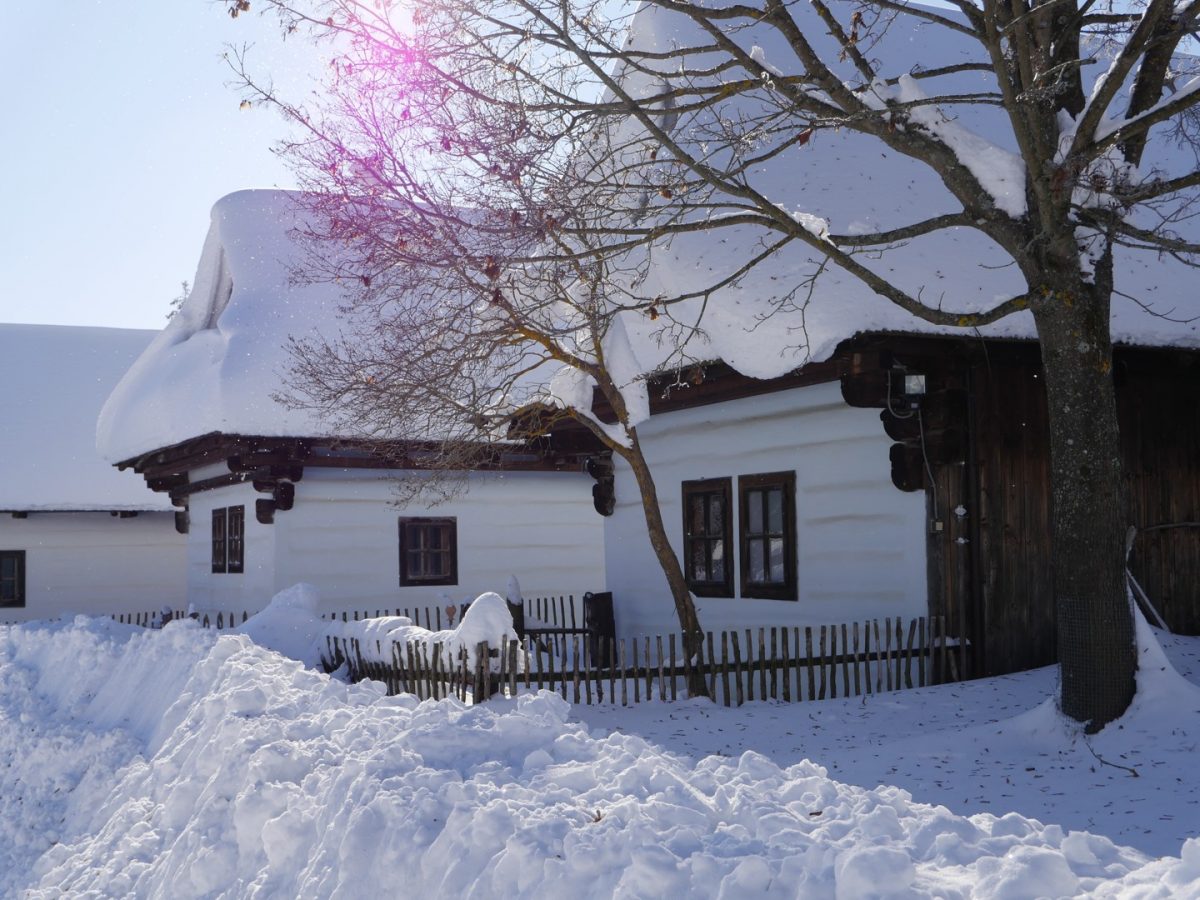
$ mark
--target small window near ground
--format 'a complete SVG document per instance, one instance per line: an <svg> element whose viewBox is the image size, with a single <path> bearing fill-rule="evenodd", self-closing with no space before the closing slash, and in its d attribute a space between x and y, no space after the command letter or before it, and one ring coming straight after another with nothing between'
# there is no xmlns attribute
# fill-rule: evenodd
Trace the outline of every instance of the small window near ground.
<svg viewBox="0 0 1200 900"><path fill-rule="evenodd" d="M399 582L401 586L436 585L457 585L456 518L399 518L399 546L400 568Z"/></svg>
<svg viewBox="0 0 1200 900"><path fill-rule="evenodd" d="M730 519L731 481L727 478L683 482L682 489L684 528L684 567L689 589L698 596L732 597L732 560L730 552Z"/></svg>
<svg viewBox="0 0 1200 900"><path fill-rule="evenodd" d="M212 573L242 573L244 569L244 505L225 507L212 510Z"/></svg>
<svg viewBox="0 0 1200 900"><path fill-rule="evenodd" d="M0 551L0 607L25 607L25 551L21 550Z"/></svg>
<svg viewBox="0 0 1200 900"><path fill-rule="evenodd" d="M739 509L741 596L751 598L797 600L795 502L795 472L783 472L739 477Z"/></svg>

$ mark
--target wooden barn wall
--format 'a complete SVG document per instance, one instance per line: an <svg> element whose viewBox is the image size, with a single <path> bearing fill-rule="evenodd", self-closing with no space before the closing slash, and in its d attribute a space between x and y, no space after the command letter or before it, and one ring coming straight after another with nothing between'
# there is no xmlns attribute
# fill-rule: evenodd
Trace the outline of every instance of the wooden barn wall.
<svg viewBox="0 0 1200 900"><path fill-rule="evenodd" d="M938 388L966 389L971 397L963 424L970 437L959 459L933 464L933 486L925 491L930 510L929 553L930 615L946 615L952 634L964 636L983 653L973 654L974 674L999 674L1049 664L1056 660L1050 543L1050 497L1047 413L1039 363L1032 352L1003 347L988 354L976 355L963 366L947 366L930 381ZM1174 632L1200 635L1200 527L1186 525L1200 520L1200 366L1192 356L1163 352L1118 350L1116 375L1131 523L1139 528L1130 568ZM978 509L973 509L971 477L978 477Z"/></svg>
<svg viewBox="0 0 1200 900"><path fill-rule="evenodd" d="M1131 559L1131 570L1173 632L1200 635L1200 530L1194 523L1200 522L1200 366L1192 356L1163 353L1160 365L1152 364L1157 357L1146 353L1118 361L1118 399L1132 524L1139 529Z"/></svg>
<svg viewBox="0 0 1200 900"><path fill-rule="evenodd" d="M1049 441L1045 395L1038 364L993 361L974 364L971 374L975 390L975 445L979 476L979 580L981 592L984 675L1015 671L1048 664L1056 659L1055 612L1050 551L1050 502Z"/></svg>

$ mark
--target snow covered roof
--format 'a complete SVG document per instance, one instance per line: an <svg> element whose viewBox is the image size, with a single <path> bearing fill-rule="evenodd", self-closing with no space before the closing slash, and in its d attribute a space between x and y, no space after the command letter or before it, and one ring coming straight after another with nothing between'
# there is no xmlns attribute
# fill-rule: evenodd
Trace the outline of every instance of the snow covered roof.
<svg viewBox="0 0 1200 900"><path fill-rule="evenodd" d="M334 436L313 414L286 408L271 397L283 387L289 364L285 346L288 336L305 337L324 326L335 336L340 293L334 284L293 284L290 276L302 253L291 233L300 212L293 193L268 189L235 192L216 202L191 293L181 309L134 364L113 391L100 416L96 440L103 456L114 463L209 433L311 437Z"/></svg>
<svg viewBox="0 0 1200 900"><path fill-rule="evenodd" d="M168 499L149 490L141 478L114 470L96 451L96 423L99 410L114 385L152 339L154 331L89 327L0 324L0 411L0 511L95 510L150 510L171 508Z"/></svg>
<svg viewBox="0 0 1200 900"><path fill-rule="evenodd" d="M687 349L691 360L721 359L748 376L777 377L803 363L828 358L842 341L864 332L964 334L964 330L931 325L908 314L835 265L824 271L810 295L806 281L822 261L810 248L795 241L735 285L724 288L705 301L701 338ZM879 141L845 128L816 130L807 143L797 143L751 171L750 184L799 220L838 235L903 227L922 218L960 211L961 207L931 170L890 150ZM934 233L858 260L930 304L964 312L983 310L1027 287L1004 251L975 229L958 228ZM1195 290L1196 272L1171 257L1117 248L1116 289L1112 314L1114 338L1126 344L1200 348L1200 291ZM769 235L745 225L683 234L656 248L647 279L637 291L645 297L671 298L714 285L763 250ZM1011 213L1024 208L1022 171L1002 109L984 104L961 104L935 126L990 191L998 208ZM867 51L884 79L899 78L898 96L920 90L909 72L980 59L980 50L952 31L901 15ZM739 93L716 108L680 112L672 130L673 139L712 159L723 125L751 120L774 101L766 88L753 94ZM687 17L656 4L643 4L634 17L628 46L642 53L711 46L713 40ZM802 70L793 52L770 26L740 24L726 34L769 69L792 75ZM626 328L643 372L655 371L665 364L664 316L654 323L638 312L624 314ZM652 96L678 84L679 59L643 57L624 83L635 96ZM861 79L849 60L838 64L838 48L809 3L788 6L814 44L850 84ZM1158 166L1175 176L1195 169L1194 154L1153 133L1141 170L1144 176ZM1033 316L1025 311L981 330L988 337L1034 338ZM936 79L938 93L989 89L977 72ZM765 155L775 142L794 139L790 134L757 136L752 156ZM672 309L685 325L698 319L702 301ZM1198 222L1171 223L1184 238L1198 239ZM671 201L651 196L649 214L672 208ZM713 61L699 53L687 62L694 71ZM737 81L746 74L735 68L713 77ZM776 305L793 289L792 308L776 313ZM835 5L835 12L848 22L852 9ZM1105 66L1091 65L1089 78ZM1136 223L1153 229L1149 219Z"/></svg>

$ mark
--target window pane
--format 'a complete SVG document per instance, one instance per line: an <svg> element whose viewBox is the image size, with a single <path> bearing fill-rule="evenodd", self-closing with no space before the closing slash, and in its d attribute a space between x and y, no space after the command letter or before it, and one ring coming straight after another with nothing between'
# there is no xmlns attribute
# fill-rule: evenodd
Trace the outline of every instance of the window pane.
<svg viewBox="0 0 1200 900"><path fill-rule="evenodd" d="M410 579L414 579L427 577L423 564L424 557L422 553L419 549L411 549L407 555L407 563L408 575Z"/></svg>
<svg viewBox="0 0 1200 900"><path fill-rule="evenodd" d="M753 534L757 534L762 533L763 529L762 524L763 520L762 499L762 492L757 490L752 490L747 493L748 510L747 523L748 533Z"/></svg>
<svg viewBox="0 0 1200 900"><path fill-rule="evenodd" d="M688 531L690 535L701 535L705 533L705 495L696 494L688 498L689 513L688 522Z"/></svg>
<svg viewBox="0 0 1200 900"><path fill-rule="evenodd" d="M723 495L715 493L708 495L710 512L709 523L710 527L707 533L712 536L723 536L725 529L725 516L724 499Z"/></svg>
<svg viewBox="0 0 1200 900"><path fill-rule="evenodd" d="M446 577L449 573L449 555L444 551L439 551L430 555L430 565L429 565L431 577ZM442 532L437 533L439 541Z"/></svg>
<svg viewBox="0 0 1200 900"><path fill-rule="evenodd" d="M762 539L752 539L748 541L749 561L749 581L756 583L762 583L766 581L766 575L764 545Z"/></svg>
<svg viewBox="0 0 1200 900"><path fill-rule="evenodd" d="M785 581L784 542L783 538L771 538L770 545L769 566L771 583L781 584Z"/></svg>
<svg viewBox="0 0 1200 900"><path fill-rule="evenodd" d="M8 580L16 578L16 560L15 556L4 556L0 558L0 578Z"/></svg>
<svg viewBox="0 0 1200 900"><path fill-rule="evenodd" d="M768 520L767 531L773 534L782 534L784 530L783 521L783 493L781 489L773 488L766 492L768 504Z"/></svg>
<svg viewBox="0 0 1200 900"><path fill-rule="evenodd" d="M725 542L722 540L718 540L712 543L711 551L712 555L711 560L711 565L712 571L711 580L717 582L723 582L726 576L725 569Z"/></svg>
<svg viewBox="0 0 1200 900"><path fill-rule="evenodd" d="M707 542L702 539L693 539L691 542L691 571L690 578L695 581L708 581L706 554L706 548Z"/></svg>

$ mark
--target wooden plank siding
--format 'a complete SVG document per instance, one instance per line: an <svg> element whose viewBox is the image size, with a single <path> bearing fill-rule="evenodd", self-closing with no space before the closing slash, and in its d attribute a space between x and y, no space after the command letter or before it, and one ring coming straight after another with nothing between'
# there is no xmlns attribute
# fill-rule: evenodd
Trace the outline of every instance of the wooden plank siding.
<svg viewBox="0 0 1200 900"><path fill-rule="evenodd" d="M966 442L942 441L927 453L893 455L893 480L904 489L924 485L928 511L928 558L929 616L945 618L948 635L969 640L975 675L995 675L1049 664L1056 660L1050 508L1049 439L1045 393L1037 347L1027 342L940 340L887 336L859 342L848 356L842 391L851 404L879 408L887 432L920 450L919 433L892 419L878 366L902 365L927 375L927 394L921 403L924 420L953 428L956 417L966 436ZM1139 529L1131 560L1132 572L1173 631L1200 635L1200 390L1200 355L1194 352L1116 348L1115 374L1131 523ZM956 410L944 400L961 390L967 398L965 406ZM920 466L921 471L895 471L897 457L901 466ZM899 410L893 386L892 409ZM927 456L933 481L924 470Z"/></svg>

